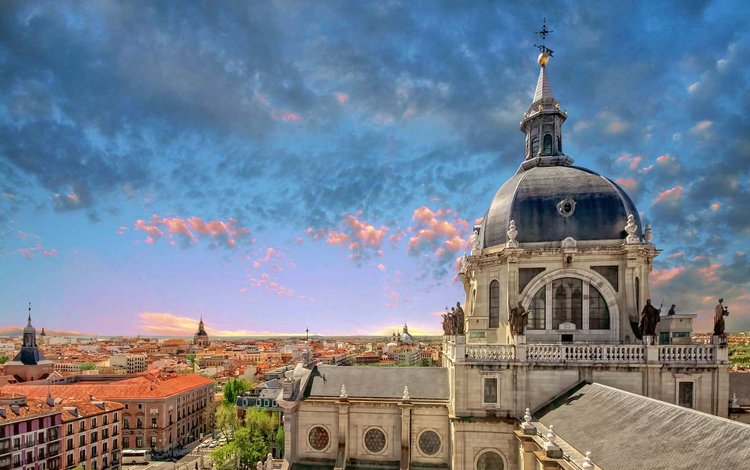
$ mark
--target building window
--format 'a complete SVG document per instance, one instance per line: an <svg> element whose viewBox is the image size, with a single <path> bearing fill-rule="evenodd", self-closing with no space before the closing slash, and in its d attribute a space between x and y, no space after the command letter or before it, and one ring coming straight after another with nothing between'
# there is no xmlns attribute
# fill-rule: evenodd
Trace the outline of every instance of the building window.
<svg viewBox="0 0 750 470"><path fill-rule="evenodd" d="M127 449L128 448L130 447L129 441L129 437L125 437L124 435L123 440L123 448Z"/></svg>
<svg viewBox="0 0 750 470"><path fill-rule="evenodd" d="M365 446L367 450L371 453L381 453L385 449L386 443L386 437L384 433L381 429L377 428L371 428L365 433L364 440Z"/></svg>
<svg viewBox="0 0 750 470"><path fill-rule="evenodd" d="M614 266L591 266L591 269L599 274L607 280L614 289L615 291L619 291L619 269L616 265Z"/></svg>
<svg viewBox="0 0 750 470"><path fill-rule="evenodd" d="M320 426L314 426L310 431L308 435L308 441L311 447L316 450L321 451L327 448L329 444L329 436L328 432L324 427Z"/></svg>
<svg viewBox="0 0 750 470"><path fill-rule="evenodd" d="M441 444L441 440L439 436L436 432L431 430L428 430L421 433L418 439L418 443L419 449L422 453L428 456L434 455L440 450Z"/></svg>
<svg viewBox="0 0 750 470"><path fill-rule="evenodd" d="M564 278L552 281L552 293L553 297L552 312L552 329L559 329L560 323L570 323L574 324L576 329L582 329L582 280L573 278Z"/></svg>
<svg viewBox="0 0 750 470"><path fill-rule="evenodd" d="M694 408L694 382L690 381L679 381L678 384L678 405L689 408Z"/></svg>
<svg viewBox="0 0 750 470"><path fill-rule="evenodd" d="M154 448L155 448L157 444L157 440L156 436L152 436L151 439L151 447Z"/></svg>
<svg viewBox="0 0 750 470"><path fill-rule="evenodd" d="M490 284L489 313L489 328L499 328L499 283L497 280L493 280Z"/></svg>
<svg viewBox="0 0 750 470"><path fill-rule="evenodd" d="M140 437L136 437L136 448L143 448L143 438L139 436Z"/></svg>
<svg viewBox="0 0 750 470"><path fill-rule="evenodd" d="M610 316L607 304L600 292L594 286L589 286L589 329L594 330L605 330L610 328Z"/></svg>
<svg viewBox="0 0 750 470"><path fill-rule="evenodd" d="M535 137L532 138L531 143L531 156L532 158L537 156L539 149L539 138L535 136Z"/></svg>
<svg viewBox="0 0 750 470"><path fill-rule="evenodd" d="M545 329L546 321L546 287L541 287L531 300L528 311L528 320L527 327L528 329L543 330Z"/></svg>
<svg viewBox="0 0 750 470"><path fill-rule="evenodd" d="M482 453L477 461L477 470L503 470L504 466L502 457L496 452L492 451L487 451Z"/></svg>
<svg viewBox="0 0 750 470"><path fill-rule="evenodd" d="M485 377L483 380L483 403L488 404L498 404L498 378L494 377Z"/></svg>
<svg viewBox="0 0 750 470"><path fill-rule="evenodd" d="M552 135L548 134L545 134L544 137L543 144L544 150L544 154L548 155L552 154L553 143L552 142Z"/></svg>
<svg viewBox="0 0 750 470"><path fill-rule="evenodd" d="M545 271L545 268L519 268L519 287L518 292L521 293L531 280L541 273Z"/></svg>

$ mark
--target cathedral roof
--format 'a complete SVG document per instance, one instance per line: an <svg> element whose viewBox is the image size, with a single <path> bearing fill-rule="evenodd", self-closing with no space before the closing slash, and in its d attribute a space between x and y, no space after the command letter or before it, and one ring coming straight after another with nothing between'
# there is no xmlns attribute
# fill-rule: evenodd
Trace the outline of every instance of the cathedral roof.
<svg viewBox="0 0 750 470"><path fill-rule="evenodd" d="M547 427L554 424L554 430L559 437L579 451L591 451L593 460L597 467L625 470L633 469L716 468L746 468L750 458L750 426L741 423L665 402L594 383L575 389L555 402L552 409L539 417L539 421Z"/></svg>
<svg viewBox="0 0 750 470"><path fill-rule="evenodd" d="M449 400L448 369L435 367L410 367L388 368L362 367L344 367L324 365L318 365L312 374L312 378L308 386L306 396L313 397L340 397L341 385L345 385L349 398L368 398L399 399L403 396L404 386L408 386L411 399Z"/></svg>
<svg viewBox="0 0 750 470"><path fill-rule="evenodd" d="M480 235L484 248L504 244L508 239L507 233L510 221L514 220L518 232L517 241L521 243L559 241L569 237L579 240L599 240L624 239L627 234L624 230L629 214L633 214L638 228L637 235L641 235L641 225L637 209L631 199L616 183L592 171L567 164L551 164L548 158L539 157L526 163L529 168L511 177L496 193L482 222ZM570 210L566 212L560 204L572 200Z"/></svg>

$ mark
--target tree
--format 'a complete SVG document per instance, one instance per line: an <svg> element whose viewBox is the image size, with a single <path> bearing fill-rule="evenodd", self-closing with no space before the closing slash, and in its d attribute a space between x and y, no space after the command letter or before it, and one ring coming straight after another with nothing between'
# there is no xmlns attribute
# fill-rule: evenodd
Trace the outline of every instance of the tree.
<svg viewBox="0 0 750 470"><path fill-rule="evenodd" d="M194 372L195 374L196 362L196 355L194 354L188 354L187 356L186 354L186 359L190 362L193 374Z"/></svg>
<svg viewBox="0 0 750 470"><path fill-rule="evenodd" d="M227 404L234 405L237 397L241 395L250 388L251 384L246 380L241 378L231 379L225 384L224 389L224 402Z"/></svg>
<svg viewBox="0 0 750 470"><path fill-rule="evenodd" d="M0 354L0 364L3 364L9 360L9 356L4 354Z"/></svg>
<svg viewBox="0 0 750 470"><path fill-rule="evenodd" d="M426 357L422 357L419 364L420 367L429 367L431 364L431 360L428 358Z"/></svg>
<svg viewBox="0 0 750 470"><path fill-rule="evenodd" d="M278 445L280 450L279 454L283 456L285 435L283 425L281 425L277 428L276 435L276 441Z"/></svg>
<svg viewBox="0 0 750 470"><path fill-rule="evenodd" d="M271 441L274 435L278 422L278 413L269 413L257 408L253 408L246 413L245 418L245 425L252 430L257 430L267 441Z"/></svg>
<svg viewBox="0 0 750 470"><path fill-rule="evenodd" d="M229 442L232 439L239 423L234 406L225 403L217 408L215 421L216 429L218 429Z"/></svg>
<svg viewBox="0 0 750 470"><path fill-rule="evenodd" d="M233 463L239 463L239 468L254 468L254 464L259 461L264 461L269 449L267 442L259 431L251 429L246 426L240 426L235 433L234 440L212 451L211 456L217 468L238 468Z"/></svg>
<svg viewBox="0 0 750 470"><path fill-rule="evenodd" d="M80 365L80 371L84 371L95 370L96 368L96 364L93 362L85 362Z"/></svg>

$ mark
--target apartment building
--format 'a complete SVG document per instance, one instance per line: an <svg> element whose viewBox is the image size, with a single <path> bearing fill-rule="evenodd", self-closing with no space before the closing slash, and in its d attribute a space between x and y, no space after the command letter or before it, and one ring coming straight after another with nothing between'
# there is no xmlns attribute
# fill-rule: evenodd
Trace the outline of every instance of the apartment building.
<svg viewBox="0 0 750 470"><path fill-rule="evenodd" d="M62 425L63 443L63 468L70 469L79 466L87 470L119 469L121 464L121 418L124 405L116 402L95 400L91 401L77 400L64 400L63 405Z"/></svg>
<svg viewBox="0 0 750 470"><path fill-rule="evenodd" d="M37 399L14 395L8 395L2 394L0 398L0 470L20 469L29 470L59 470L61 465L61 435L62 409L51 399Z"/></svg>
<svg viewBox="0 0 750 470"><path fill-rule="evenodd" d="M163 378L152 375L146 375L120 380L97 381L79 377L78 382L48 386L53 396L71 397L80 400L101 400L112 401L122 404L120 430L122 437L121 447L148 449L155 453L170 453L175 449L193 442L207 432L204 420L204 411L211 403L214 393L214 382L206 377L190 374ZM38 397L47 396L48 385L19 384L2 387L3 391Z"/></svg>
<svg viewBox="0 0 750 470"><path fill-rule="evenodd" d="M112 368L119 369L128 374L133 374L145 372L147 369L147 354L116 354L111 356L110 361L110 365Z"/></svg>

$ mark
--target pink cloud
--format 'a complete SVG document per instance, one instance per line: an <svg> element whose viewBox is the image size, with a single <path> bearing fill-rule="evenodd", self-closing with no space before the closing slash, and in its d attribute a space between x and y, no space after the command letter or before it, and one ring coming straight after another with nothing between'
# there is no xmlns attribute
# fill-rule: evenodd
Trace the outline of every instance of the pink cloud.
<svg viewBox="0 0 750 470"><path fill-rule="evenodd" d="M154 214L149 221L138 219L134 225L135 230L145 232L148 236L145 241L150 245L166 235L170 240L170 244L175 245L174 241L175 237L182 241L183 246L190 246L202 239L208 240L211 246L222 245L231 248L236 247L238 240L254 241L249 239L250 233L249 229L238 225L236 220L232 218L223 221L217 220L205 221L197 217L191 217L186 219L179 217L161 217Z"/></svg>
<svg viewBox="0 0 750 470"><path fill-rule="evenodd" d="M657 204L663 202L670 202L674 203L680 200L682 194L683 188L681 185L679 185L659 193L657 197L652 201L652 204Z"/></svg>
<svg viewBox="0 0 750 470"><path fill-rule="evenodd" d="M678 258L682 258L686 255L682 252L679 252L671 254L666 258L673 259Z"/></svg>
<svg viewBox="0 0 750 470"><path fill-rule="evenodd" d="M122 235L129 229L125 226L120 226L117 231L116 233L119 235Z"/></svg>
<svg viewBox="0 0 750 470"><path fill-rule="evenodd" d="M328 232L327 243L331 245L342 245L349 242L350 238L348 234L344 233L340 233L335 231Z"/></svg>
<svg viewBox="0 0 750 470"><path fill-rule="evenodd" d="M377 269L381 271L385 271L386 269L385 265L381 263L377 265Z"/></svg>
<svg viewBox="0 0 750 470"><path fill-rule="evenodd" d="M710 205L710 209L712 212L716 212L717 211L721 208L721 204L717 202Z"/></svg>
<svg viewBox="0 0 750 470"><path fill-rule="evenodd" d="M633 156L626 153L619 156L616 161L620 163L625 163L629 165L630 169L636 170L638 166L642 160L642 156Z"/></svg>
<svg viewBox="0 0 750 470"><path fill-rule="evenodd" d="M408 229L414 234L409 240L408 249L411 255L421 251L422 247L432 247L434 256L440 258L447 253L455 253L465 247L468 241L469 222L462 219L451 209L438 209L436 212L425 206L420 206L414 210L412 218L416 225ZM451 216L452 220L440 219Z"/></svg>
<svg viewBox="0 0 750 470"><path fill-rule="evenodd" d="M670 155L671 154L665 154L660 156L656 159L657 163L664 164L669 162L675 158Z"/></svg>
<svg viewBox="0 0 750 470"><path fill-rule="evenodd" d="M303 118L299 114L289 111L278 110L274 110L270 113L273 120L284 122L296 122L301 120Z"/></svg>
<svg viewBox="0 0 750 470"><path fill-rule="evenodd" d="M53 257L58 255L58 251L55 249L51 249L49 250L43 250L42 252L43 256L49 257Z"/></svg>
<svg viewBox="0 0 750 470"><path fill-rule="evenodd" d="M344 222L354 233L353 237L361 241L363 245L378 248L381 244L383 239L389 228L385 226L378 228L371 224L360 220L355 215L347 215L344 220Z"/></svg>
<svg viewBox="0 0 750 470"><path fill-rule="evenodd" d="M636 186L636 180L633 178L617 178L615 181L618 185L624 188L629 189L634 189Z"/></svg>
<svg viewBox="0 0 750 470"><path fill-rule="evenodd" d="M335 94L337 101L341 104L343 104L347 102L349 98L349 95L345 93L341 92L340 92L335 93Z"/></svg>
<svg viewBox="0 0 750 470"><path fill-rule="evenodd" d="M675 267L661 270L657 269L654 269L651 274L649 279L652 287L656 287L666 283L670 281L681 274L685 271L685 267Z"/></svg>
<svg viewBox="0 0 750 470"><path fill-rule="evenodd" d="M710 129L713 123L712 121L708 120L703 120L699 122L696 125L690 129L690 132L694 134L700 134Z"/></svg>
<svg viewBox="0 0 750 470"><path fill-rule="evenodd" d="M627 124L623 122L618 120L614 120L607 126L606 131L611 134L617 134L621 132L627 128Z"/></svg>

